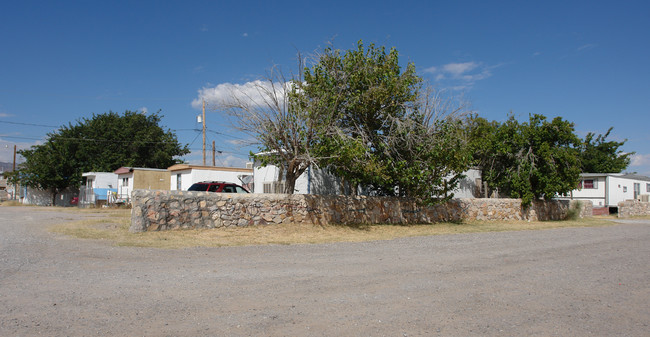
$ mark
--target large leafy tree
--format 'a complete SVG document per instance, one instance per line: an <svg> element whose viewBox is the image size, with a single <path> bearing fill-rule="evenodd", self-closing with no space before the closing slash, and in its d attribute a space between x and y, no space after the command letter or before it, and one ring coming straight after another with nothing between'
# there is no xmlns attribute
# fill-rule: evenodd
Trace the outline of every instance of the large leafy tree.
<svg viewBox="0 0 650 337"><path fill-rule="evenodd" d="M580 175L579 149L581 142L574 132L574 124L557 117L549 122L545 116L536 114L530 116L528 122L519 123L512 115L505 123L488 122L483 119L475 118L470 129L475 160L482 168L483 180L500 192L515 198L521 198L524 206L529 205L533 200L541 198L549 199L558 194L565 194L574 189Z"/></svg>
<svg viewBox="0 0 650 337"><path fill-rule="evenodd" d="M387 52L385 47L378 47L372 44L366 47L360 40L356 49L349 50L344 53L331 47L324 49L311 69L305 69L303 92L309 102L316 102L315 107L333 110L336 117L328 135L320 145L322 164L332 170L336 175L349 181L352 185L363 184L385 189L385 181L392 180L386 169L386 156L388 151L386 138L395 122L407 114L407 108L415 103L421 79L417 75L413 64L409 63L404 71L400 66L398 51L394 48Z"/></svg>
<svg viewBox="0 0 650 337"><path fill-rule="evenodd" d="M73 154L74 163L83 171L112 171L122 166L159 168L166 168L178 162L174 157L182 156L190 152L186 145L182 146L172 131L163 129L160 125L162 116L157 113L153 114L145 114L134 111L127 111L122 114L111 112L94 115L90 118L83 118L74 123L62 127L55 133L49 135L50 139L60 144L65 144Z"/></svg>
<svg viewBox="0 0 650 337"><path fill-rule="evenodd" d="M55 200L57 194L66 188L79 186L82 172L93 171L112 171L122 166L166 168L178 162L174 157L189 153L188 145L181 146L173 132L164 129L160 126L161 116L157 114L147 115L131 111L120 114L112 112L92 115L94 117L80 119L74 124L70 123L57 131L49 134L46 142L18 152L24 157L25 161L17 172L14 178L25 185L51 191Z"/></svg>
<svg viewBox="0 0 650 337"><path fill-rule="evenodd" d="M588 133L584 140L581 149L580 157L582 172L591 173L619 173L626 169L630 163L630 158L635 152L624 153L620 148L624 145L627 140L621 142L613 141L605 141L610 134L613 128L611 126L605 134L601 134L597 136L593 133Z"/></svg>
<svg viewBox="0 0 650 337"><path fill-rule="evenodd" d="M454 188L469 162L463 138L458 136L460 121L457 107L453 108L430 90L422 85L422 79L417 75L413 63L408 63L404 69L399 65L399 54L395 48L388 50L371 44L366 47L360 40L356 48L344 52L327 47L319 56L318 61L312 68L306 69L300 91L312 109L324 109L334 115L333 122L314 150L319 154L320 164L350 183L352 192L360 185L378 194L407 196L429 202L435 202L451 196L448 192Z"/></svg>

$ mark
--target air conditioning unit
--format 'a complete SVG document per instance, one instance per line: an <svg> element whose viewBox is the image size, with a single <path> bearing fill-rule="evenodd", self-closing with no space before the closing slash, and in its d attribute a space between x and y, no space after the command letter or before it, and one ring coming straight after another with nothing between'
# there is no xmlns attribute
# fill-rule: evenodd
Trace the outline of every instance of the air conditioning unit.
<svg viewBox="0 0 650 337"><path fill-rule="evenodd" d="M639 200L643 202L650 202L650 195L646 194L645 194L638 196L640 197Z"/></svg>
<svg viewBox="0 0 650 337"><path fill-rule="evenodd" d="M284 183L282 182L268 182L263 184L263 193L267 193L280 194L284 193Z"/></svg>

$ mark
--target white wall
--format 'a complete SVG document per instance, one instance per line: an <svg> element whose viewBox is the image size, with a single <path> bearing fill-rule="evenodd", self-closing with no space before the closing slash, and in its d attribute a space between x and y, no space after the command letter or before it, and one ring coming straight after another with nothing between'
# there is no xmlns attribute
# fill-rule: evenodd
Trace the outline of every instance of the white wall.
<svg viewBox="0 0 650 337"><path fill-rule="evenodd" d="M476 193L478 192L480 187L477 184L477 178L480 183L481 175L481 171L476 169L469 169L468 171L464 172L465 178L461 179L457 188L451 192L455 193L454 194L454 198L473 198L477 197Z"/></svg>
<svg viewBox="0 0 650 337"><path fill-rule="evenodd" d="M617 206L619 202L634 199L634 191L633 187L634 183L642 183L642 181L627 179L619 177L609 177L610 182L609 185L608 196L610 206ZM642 184L643 187L646 184Z"/></svg>
<svg viewBox="0 0 650 337"><path fill-rule="evenodd" d="M264 183L270 182L268 183L274 182L278 180L278 176L279 170L275 165L269 165L264 167L259 166L255 166L253 175L254 177L254 189L253 193L263 193L264 189Z"/></svg>
<svg viewBox="0 0 650 337"><path fill-rule="evenodd" d="M25 187L24 190L24 196L22 200L23 205L24 204L42 206L52 206L52 193L49 191L42 190L29 187Z"/></svg>
<svg viewBox="0 0 650 337"><path fill-rule="evenodd" d="M308 169L296 179L294 194L301 194L336 195L339 190L339 183L338 179L324 170L314 169ZM272 183L278 181L279 168L273 165L269 165L265 167L258 166L254 167L254 193L264 193L264 183Z"/></svg>
<svg viewBox="0 0 650 337"><path fill-rule="evenodd" d="M132 172L128 172L130 173L126 173L120 174L118 176L117 189L118 197L124 199L130 199L131 192L133 189L134 180L133 182L134 173ZM124 178L128 178L128 184L126 185L123 184L123 180Z"/></svg>
<svg viewBox="0 0 650 337"><path fill-rule="evenodd" d="M110 172L86 172L81 175L83 176L93 180L91 188L117 188L118 176L117 174Z"/></svg>
<svg viewBox="0 0 650 337"><path fill-rule="evenodd" d="M178 190L178 178L181 177L181 185L180 190L186 190L190 187L192 183L191 170L187 169L188 170L183 170L175 171L171 172L170 179L170 190L175 191L173 190Z"/></svg>
<svg viewBox="0 0 650 337"><path fill-rule="evenodd" d="M595 176L593 177L583 177L579 178L583 181L586 180L593 180L596 188L590 189L584 188L584 181L583 184L583 189L576 189L571 192L574 200L588 200L592 202L594 207L607 207L606 199L607 181L607 177L603 176L599 177Z"/></svg>
<svg viewBox="0 0 650 337"><path fill-rule="evenodd" d="M52 193L47 190L42 190L34 188L28 187L23 187L23 194L22 203L25 204L43 206L52 206ZM72 198L78 196L78 191L76 190L66 189L56 195L55 206L71 206L70 202Z"/></svg>

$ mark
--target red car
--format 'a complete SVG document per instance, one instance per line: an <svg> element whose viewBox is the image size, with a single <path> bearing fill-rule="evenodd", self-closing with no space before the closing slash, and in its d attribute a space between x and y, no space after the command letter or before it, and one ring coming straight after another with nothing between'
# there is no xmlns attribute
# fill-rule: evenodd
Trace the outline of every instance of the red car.
<svg viewBox="0 0 650 337"><path fill-rule="evenodd" d="M205 182L194 183L187 191L205 191L209 192L232 193L250 193L246 189L236 184L232 183L223 182L217 181L203 181Z"/></svg>

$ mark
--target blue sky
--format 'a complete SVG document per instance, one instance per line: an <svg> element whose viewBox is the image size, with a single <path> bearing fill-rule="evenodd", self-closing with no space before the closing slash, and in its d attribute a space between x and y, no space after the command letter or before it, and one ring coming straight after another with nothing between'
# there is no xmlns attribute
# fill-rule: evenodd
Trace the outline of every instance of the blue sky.
<svg viewBox="0 0 650 337"><path fill-rule="evenodd" d="M504 121L511 110L520 120L535 112L550 117L560 116L575 123L578 135L584 137L587 132L603 133L613 125L612 140L628 139L623 150L637 152L628 170L650 176L650 2L644 1L404 1L273 1L59 1L5 1L0 12L0 161L11 162L14 143L21 149L39 143L60 125L107 111L144 110L151 114L161 109L164 126L176 131L181 142L190 144L193 153L183 158L192 163L201 164L201 140L196 119L201 107L193 103L203 90L226 84L243 84L260 78L275 63L288 70L295 69L297 51L309 54L331 43L338 49L354 48L357 40L398 48L402 62L414 62L419 74L436 86L469 99L473 109L486 119ZM243 166L250 149L235 145L243 136L233 133L218 111L207 112L208 142L216 141L218 165Z"/></svg>

